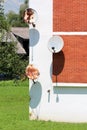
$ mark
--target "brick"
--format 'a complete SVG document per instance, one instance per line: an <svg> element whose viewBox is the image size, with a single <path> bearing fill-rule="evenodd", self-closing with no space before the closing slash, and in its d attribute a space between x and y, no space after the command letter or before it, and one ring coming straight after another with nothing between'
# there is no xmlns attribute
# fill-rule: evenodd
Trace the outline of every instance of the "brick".
<svg viewBox="0 0 87 130"><path fill-rule="evenodd" d="M64 47L61 52L53 54L53 73L52 78L53 82L64 82L71 83L69 82L74 83L72 82L77 83L87 83L87 36L85 35L62 35L62 37L64 41Z"/></svg>

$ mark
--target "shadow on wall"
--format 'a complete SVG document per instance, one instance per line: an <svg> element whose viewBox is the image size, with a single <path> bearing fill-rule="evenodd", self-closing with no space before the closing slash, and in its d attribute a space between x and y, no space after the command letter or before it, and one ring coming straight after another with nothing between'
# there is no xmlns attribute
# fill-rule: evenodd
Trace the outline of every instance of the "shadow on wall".
<svg viewBox="0 0 87 130"><path fill-rule="evenodd" d="M58 52L60 53L53 53L53 75L57 75L56 76L60 74L62 71L64 66L65 60L64 54L63 51Z"/></svg>
<svg viewBox="0 0 87 130"><path fill-rule="evenodd" d="M33 109L37 107L41 100L42 92L42 87L40 83L38 82L34 83L33 83L30 90L30 99L31 97L30 103L30 107Z"/></svg>
<svg viewBox="0 0 87 130"><path fill-rule="evenodd" d="M35 46L38 42L40 37L40 34L38 30L33 28L34 29L30 29L29 32L30 45L31 47Z"/></svg>
<svg viewBox="0 0 87 130"><path fill-rule="evenodd" d="M52 73L53 69L53 64L51 63L49 72L50 74L51 80L52 78L52 77L53 71Z"/></svg>
<svg viewBox="0 0 87 130"><path fill-rule="evenodd" d="M64 87L66 88L57 86L53 88L54 94L87 94L87 88L81 87Z"/></svg>
<svg viewBox="0 0 87 130"><path fill-rule="evenodd" d="M83 94L87 95L87 88L81 88L75 87L77 88L73 87L72 88L70 87L71 88L67 87L68 88L64 87L66 88L63 87L55 86L53 89L54 94L56 94L56 100L55 98L57 104L59 101L59 94L66 94L64 95L69 94L73 95L72 94L74 95L77 94L80 95L78 94Z"/></svg>

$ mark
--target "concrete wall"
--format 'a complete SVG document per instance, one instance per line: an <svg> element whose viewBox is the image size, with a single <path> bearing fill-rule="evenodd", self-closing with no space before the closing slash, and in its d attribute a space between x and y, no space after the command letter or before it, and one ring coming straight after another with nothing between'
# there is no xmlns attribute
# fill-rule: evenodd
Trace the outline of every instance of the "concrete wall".
<svg viewBox="0 0 87 130"><path fill-rule="evenodd" d="M53 25L52 21L53 17L53 1L51 0L44 0L44 2L40 0L29 0L29 7L30 7L36 10L38 14L38 20L37 20L35 29L32 29L31 25L29 29L30 41L30 52L29 63L33 63L39 70L40 71L40 75L37 82L34 84L30 79L29 91L31 99L30 101L29 108L30 119L49 120L55 121L74 122L87 122L87 88L73 87L60 87L57 83L57 87L53 86L52 81L52 77L51 79L52 73L52 53L49 51L48 46L48 42L50 38L53 34L52 29Z"/></svg>

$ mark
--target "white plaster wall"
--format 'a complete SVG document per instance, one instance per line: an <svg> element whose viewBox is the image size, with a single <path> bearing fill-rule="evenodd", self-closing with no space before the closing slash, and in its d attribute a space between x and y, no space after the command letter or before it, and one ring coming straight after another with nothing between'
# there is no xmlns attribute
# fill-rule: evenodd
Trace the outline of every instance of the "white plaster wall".
<svg viewBox="0 0 87 130"><path fill-rule="evenodd" d="M53 34L52 29L52 11L53 5L52 0L43 0L45 1L39 0L29 0L29 7L30 7L36 10L38 14L38 20L36 23L36 27L35 29L39 31L39 40L37 44L35 46L31 47L31 41L30 44L30 53L29 62L35 64L39 70L40 71L40 75L38 80L39 81L34 84L30 79L30 85L29 90L31 99L30 104L29 111L30 115L30 119L49 120L55 121L74 122L87 122L87 90L86 86L85 88L73 88L65 87L67 88L59 87L54 87L52 86L51 75L52 54L51 53L48 49L48 42L50 38ZM49 90L50 90L50 92L46 92ZM33 56L33 61L32 58L32 54ZM29 28L29 29L30 30L32 27Z"/></svg>
<svg viewBox="0 0 87 130"><path fill-rule="evenodd" d="M35 64L39 70L40 71L40 75L38 81L40 85L42 88L41 100L38 105L37 107L32 109L30 105L30 115L32 115L31 118L38 118L39 115L39 119L43 119L43 118L45 119L43 115L44 115L46 111L45 109L49 109L45 107L48 103L47 100L47 91L52 85L52 83L50 73L50 67L52 63L52 55L50 51L49 53L48 46L48 42L50 38L52 35L52 0L45 0L44 2L40 0L30 0L29 3L29 7L35 9L37 11L38 15L38 19L36 23L36 28L39 32L40 37L38 42L33 48L33 62L32 59L32 47L30 47L30 57L29 62ZM31 102L29 103L34 102L35 104L34 99L34 95L32 94L33 92L31 91ZM30 81L30 91L32 86L34 87L34 85L32 85L32 81ZM30 28L31 30L31 27ZM31 45L31 42L30 43ZM35 92L34 93L35 95Z"/></svg>

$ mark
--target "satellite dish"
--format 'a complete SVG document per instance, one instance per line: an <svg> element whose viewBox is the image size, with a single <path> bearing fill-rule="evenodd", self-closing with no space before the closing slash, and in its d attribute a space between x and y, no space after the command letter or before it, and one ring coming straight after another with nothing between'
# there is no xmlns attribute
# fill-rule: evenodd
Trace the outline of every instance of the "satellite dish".
<svg viewBox="0 0 87 130"><path fill-rule="evenodd" d="M26 68L25 72L26 70L26 75L29 79L33 80L34 84L35 83L34 79L35 81L39 76L40 75L39 71L33 64L29 64Z"/></svg>
<svg viewBox="0 0 87 130"><path fill-rule="evenodd" d="M38 14L37 13L34 9L30 8L26 8L28 9L25 9L24 13L24 17L23 17L25 22L29 24L32 24L34 28L35 26L35 22L36 22L38 18Z"/></svg>
<svg viewBox="0 0 87 130"><path fill-rule="evenodd" d="M49 41L48 43L48 47L51 52L53 53L57 53L61 51L64 45L64 41L63 41L62 37L58 36L52 36Z"/></svg>

